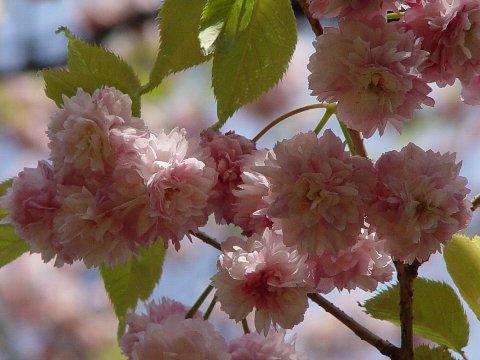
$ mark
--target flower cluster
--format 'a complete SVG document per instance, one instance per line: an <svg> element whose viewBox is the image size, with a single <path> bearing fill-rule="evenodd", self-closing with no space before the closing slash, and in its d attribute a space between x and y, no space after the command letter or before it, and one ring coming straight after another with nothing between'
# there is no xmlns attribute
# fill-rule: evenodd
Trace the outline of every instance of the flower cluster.
<svg viewBox="0 0 480 360"><path fill-rule="evenodd" d="M56 266L82 259L87 266L110 265L126 262L132 254L160 239L178 249L183 237L205 225L210 215L214 215L218 223L232 223L240 227L247 238L231 237L223 243L217 266L218 272L211 278L221 307L233 320L241 321L254 311L256 331L266 333L278 328L291 328L302 321L308 305L307 294L312 291L329 292L336 288L372 291L392 278L391 258L405 262L424 261L467 224L471 216L466 179L459 175L461 163L456 163L454 154L441 154L423 150L412 144L399 151L386 152L375 162L346 152L344 143L329 129L319 136L313 132L301 133L279 142L270 150L257 150L254 142L232 132L224 134L208 129L198 137L187 137L186 130L174 129L169 133L152 134L140 119L132 116L130 98L112 87L95 91L92 96L80 90L71 98L64 97L64 106L53 116L49 129L51 163L42 160L35 169L23 169L0 204L10 211L9 218L18 232L30 245L31 251L41 253L45 262L55 258ZM184 319L186 310L183 305L164 299L161 304L150 303L147 315L128 317L129 331L122 339L123 351L133 359L148 358L166 351L179 352L204 347L202 358L220 359L249 357L242 344L250 343L252 348L290 353L291 348L279 334L259 340L252 336L233 343L230 353L223 338L199 319ZM180 334L192 334L190 340L179 338Z"/></svg>
<svg viewBox="0 0 480 360"><path fill-rule="evenodd" d="M181 303L163 297L160 303L153 302L147 305L147 314L141 315L131 313L127 314L128 330L119 340L122 351L130 360L177 358L187 360L266 360L270 359L293 360L301 359L296 352L293 341L284 341L285 331L278 332L271 330L267 336L256 334L248 334L233 340L228 344L222 336L209 321L201 319L198 313L191 319L185 319L187 308Z"/></svg>
<svg viewBox="0 0 480 360"><path fill-rule="evenodd" d="M338 28L328 27L314 42L315 52L310 58L308 67L310 71L309 86L319 101L336 102L338 115L345 124L369 137L377 131L382 135L387 123L391 123L400 132L404 123L412 119L415 110L424 105L433 106L434 102L428 95L431 90L427 83L436 82L439 86L452 85L457 78L463 83L462 98L467 104L478 104L480 100L476 94L480 91L480 51L480 3L475 0L463 0L441 1L434 0L414 1L379 1L311 0L309 6L314 17L319 18L339 16ZM387 10L397 13L401 7L407 9L399 21L387 22Z"/></svg>

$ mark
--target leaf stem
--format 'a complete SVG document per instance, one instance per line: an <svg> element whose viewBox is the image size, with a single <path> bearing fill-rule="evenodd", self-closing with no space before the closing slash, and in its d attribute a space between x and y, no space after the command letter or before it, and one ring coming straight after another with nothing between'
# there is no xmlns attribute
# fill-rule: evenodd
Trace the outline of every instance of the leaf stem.
<svg viewBox="0 0 480 360"><path fill-rule="evenodd" d="M352 155L356 155L356 148L354 144L351 136L347 128L344 123L339 120L339 124L343 134L346 140L349 150Z"/></svg>
<svg viewBox="0 0 480 360"><path fill-rule="evenodd" d="M418 269L421 263L416 260L411 264L406 264L400 261L394 261L397 272L397 276L400 288L400 312L401 334L400 360L413 360L414 353L413 336L413 282L418 274Z"/></svg>
<svg viewBox="0 0 480 360"><path fill-rule="evenodd" d="M405 12L401 12L397 13L387 13L386 18L388 22L400 20L402 16L403 16Z"/></svg>
<svg viewBox="0 0 480 360"><path fill-rule="evenodd" d="M316 36L319 36L323 34L323 29L319 21L312 16L314 15L310 12L307 0L297 0L298 3L310 24L311 27Z"/></svg>
<svg viewBox="0 0 480 360"><path fill-rule="evenodd" d="M210 283L200 296L189 311L188 312L185 317L187 319L192 318L198 310L199 308L205 300L206 298L213 289L213 287Z"/></svg>
<svg viewBox="0 0 480 360"><path fill-rule="evenodd" d="M326 299L317 293L311 293L307 295L310 299L336 318L356 334L360 338L376 348L382 354L389 357L394 360L400 360L399 355L400 349L395 346L388 341L381 338L357 322L343 311Z"/></svg>
<svg viewBox="0 0 480 360"><path fill-rule="evenodd" d="M333 105L331 104L325 104L321 103L323 104L314 104L302 107L291 111L275 119L271 122L255 136L252 140L252 141L256 142L272 128L284 120L290 117L299 113L313 109L325 108L328 109Z"/></svg>
<svg viewBox="0 0 480 360"><path fill-rule="evenodd" d="M204 320L208 320L215 306L217 301L217 297L215 296L214 296L205 313L203 317Z"/></svg>
<svg viewBox="0 0 480 360"><path fill-rule="evenodd" d="M246 319L242 319L242 326L244 333L245 334L251 333L250 332L250 331L247 320Z"/></svg>
<svg viewBox="0 0 480 360"><path fill-rule="evenodd" d="M314 130L315 134L317 134L318 136L319 133L323 128L326 124L327 122L330 118L335 112L335 110L336 108L334 104L332 107L327 107L325 112L322 118L317 126Z"/></svg>

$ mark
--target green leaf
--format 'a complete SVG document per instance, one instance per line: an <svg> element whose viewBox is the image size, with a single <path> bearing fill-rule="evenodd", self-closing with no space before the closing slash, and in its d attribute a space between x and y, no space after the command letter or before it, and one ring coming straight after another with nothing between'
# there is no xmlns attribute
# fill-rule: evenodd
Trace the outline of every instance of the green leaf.
<svg viewBox="0 0 480 360"><path fill-rule="evenodd" d="M68 71L60 71L46 70L42 71L46 84L46 94L60 106L63 102L61 94L72 96L76 94L76 89L80 87L91 94L97 89L106 86L114 87L124 93L129 95L132 100L132 113L136 116L140 116L140 99L138 94L140 87L140 83L134 71L125 61L115 54L103 48L91 45L77 38L65 27L61 27L57 32L63 32L69 41L68 50Z"/></svg>
<svg viewBox="0 0 480 360"><path fill-rule="evenodd" d="M0 183L0 197L5 195L8 189L12 186L13 180L14 179L9 179ZM0 207L0 220L7 216L9 212L9 211L5 209Z"/></svg>
<svg viewBox="0 0 480 360"><path fill-rule="evenodd" d="M0 224L0 268L8 264L29 250L29 246L26 242L16 235L13 225L9 224Z"/></svg>
<svg viewBox="0 0 480 360"><path fill-rule="evenodd" d="M237 110L242 106L252 101L272 87L281 79L287 68L294 51L296 43L296 24L291 5L289 0L236 0L231 8L222 31L217 40L218 45L214 56L212 73L212 82L217 103L217 112L221 126Z"/></svg>
<svg viewBox="0 0 480 360"><path fill-rule="evenodd" d="M145 300L150 296L161 276L163 263L165 252L163 241L157 241L147 249L140 249L139 254L131 258L126 265L121 265L111 268L101 265L100 270L107 293L114 308L115 313L119 321L118 336L122 335L125 329L125 316L128 310L135 309L138 300Z"/></svg>
<svg viewBox="0 0 480 360"><path fill-rule="evenodd" d="M165 0L159 13L160 31L160 48L154 66L150 75L149 83L142 88L142 93L150 91L160 84L167 75L184 70L208 60L209 56L204 56L200 48L200 42L198 37L200 28L200 22L203 8L207 0Z"/></svg>
<svg viewBox="0 0 480 360"><path fill-rule="evenodd" d="M425 345L422 345L414 349L414 359L417 360L455 360L446 348L441 347L437 347L431 348Z"/></svg>
<svg viewBox="0 0 480 360"><path fill-rule="evenodd" d="M413 283L414 295L413 307L414 331L416 334L452 349L458 352L467 345L469 334L469 327L466 315L459 299L453 289L448 285L444 283L418 278ZM399 316L400 311L399 304L399 288L398 284L381 292L371 299L365 302L364 306L367 313L375 318L388 321L398 326L400 325Z"/></svg>
<svg viewBox="0 0 480 360"><path fill-rule="evenodd" d="M199 38L202 51L206 54L213 53L215 49L214 45L224 27L232 8L236 1L237 0L208 0L202 13Z"/></svg>
<svg viewBox="0 0 480 360"><path fill-rule="evenodd" d="M465 236L461 235L454 235L444 248L444 257L447 267L449 273L459 290L461 295L480 321L480 236L475 236L472 240Z"/></svg>

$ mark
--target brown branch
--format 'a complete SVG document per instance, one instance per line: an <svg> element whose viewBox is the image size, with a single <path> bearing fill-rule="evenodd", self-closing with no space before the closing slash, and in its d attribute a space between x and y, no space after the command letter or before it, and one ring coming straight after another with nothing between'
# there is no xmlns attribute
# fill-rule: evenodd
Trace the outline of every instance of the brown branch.
<svg viewBox="0 0 480 360"><path fill-rule="evenodd" d="M480 207L480 194L479 194L475 196L471 203L472 203L471 210L473 212Z"/></svg>
<svg viewBox="0 0 480 360"><path fill-rule="evenodd" d="M347 128L355 148L355 154L363 157L368 159L368 155L361 135L358 131L348 128Z"/></svg>
<svg viewBox="0 0 480 360"><path fill-rule="evenodd" d="M217 241L206 234L200 231L195 232L191 231L190 234L194 235L196 237L201 240L205 243L221 251L221 245Z"/></svg>
<svg viewBox="0 0 480 360"><path fill-rule="evenodd" d="M323 29L321 25L317 19L313 18L313 16L309 9L307 2L307 0L297 0L298 3L310 24L311 27L316 36L319 36L323 34Z"/></svg>
<svg viewBox="0 0 480 360"><path fill-rule="evenodd" d="M399 353L400 349L395 346L388 341L381 338L357 322L343 311L323 297L316 293L311 293L307 295L311 300L320 306L326 311L332 315L350 329L361 339L378 349L380 353L394 360L399 360Z"/></svg>
<svg viewBox="0 0 480 360"><path fill-rule="evenodd" d="M401 333L401 339L400 360L413 360L414 353L413 336L413 282L418 274L418 268L421 263L416 260L411 265L398 261L394 261L397 272L397 276L400 288L400 311Z"/></svg>

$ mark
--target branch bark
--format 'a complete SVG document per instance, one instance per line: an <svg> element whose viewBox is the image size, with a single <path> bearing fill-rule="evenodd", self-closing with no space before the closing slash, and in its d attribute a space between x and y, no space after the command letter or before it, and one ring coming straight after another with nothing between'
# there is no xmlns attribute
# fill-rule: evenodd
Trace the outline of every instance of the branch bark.
<svg viewBox="0 0 480 360"><path fill-rule="evenodd" d="M397 276L400 288L400 311L401 333L401 339L400 360L413 360L414 353L413 338L413 282L418 274L418 268L421 263L416 260L411 265L398 261L394 261L397 272Z"/></svg>

